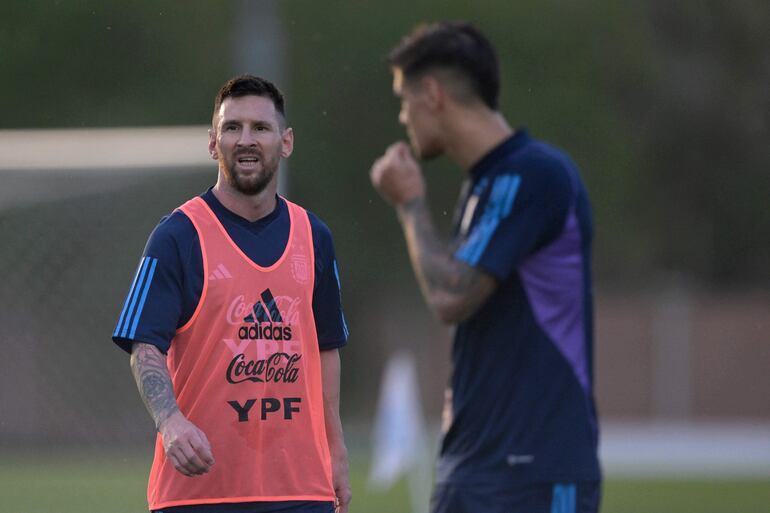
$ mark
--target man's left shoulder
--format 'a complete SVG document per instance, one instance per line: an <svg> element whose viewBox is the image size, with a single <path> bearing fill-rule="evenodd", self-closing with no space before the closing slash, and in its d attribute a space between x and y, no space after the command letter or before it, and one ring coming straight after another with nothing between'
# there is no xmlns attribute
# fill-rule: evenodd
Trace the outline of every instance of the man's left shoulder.
<svg viewBox="0 0 770 513"><path fill-rule="evenodd" d="M292 203L306 213L309 221L314 242L314 243L318 244L319 242L323 243L330 242L332 238L331 230L328 226L319 216L309 209L300 204L291 201L285 198L281 198L287 203Z"/></svg>
<svg viewBox="0 0 770 513"><path fill-rule="evenodd" d="M508 161L508 165L498 171L504 174L511 173L519 176L522 188L538 196L562 196L571 197L578 175L578 169L566 152L550 144L534 139L525 149Z"/></svg>
<svg viewBox="0 0 770 513"><path fill-rule="evenodd" d="M545 141L536 139L532 139L528 145L517 156L516 161L521 164L524 169L534 172L544 172L554 174L558 176L566 177L572 172L576 171L576 165L565 150Z"/></svg>
<svg viewBox="0 0 770 513"><path fill-rule="evenodd" d="M305 211L307 215L311 230L314 249L317 261L320 260L324 261L334 258L334 247L332 233L327 224L316 214L312 211L300 205L299 206Z"/></svg>
<svg viewBox="0 0 770 513"><path fill-rule="evenodd" d="M317 215L313 212L306 209L314 241L314 243L327 245L332 243L332 233L328 225Z"/></svg>

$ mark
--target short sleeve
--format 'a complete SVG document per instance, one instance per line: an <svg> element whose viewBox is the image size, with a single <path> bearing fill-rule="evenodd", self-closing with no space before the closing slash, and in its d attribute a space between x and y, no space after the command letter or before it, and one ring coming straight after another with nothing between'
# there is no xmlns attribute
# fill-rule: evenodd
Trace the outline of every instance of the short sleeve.
<svg viewBox="0 0 770 513"><path fill-rule="evenodd" d="M315 255L315 281L313 293L313 312L315 319L318 342L320 350L328 350L338 348L346 345L349 334L347 325L342 307L339 268L336 259L331 231L323 222L312 213L308 213L312 230Z"/></svg>
<svg viewBox="0 0 770 513"><path fill-rule="evenodd" d="M534 164L517 172L497 174L490 182L479 203L480 211L473 216L477 219L455 253L455 258L490 273L501 281L507 279L526 258L555 238L563 228L573 195L569 171L557 161L546 161Z"/></svg>
<svg viewBox="0 0 770 513"><path fill-rule="evenodd" d="M113 342L129 353L133 342L149 343L158 347L163 353L167 352L183 314L184 306L183 288L184 282L184 264L190 252L189 248L180 248L180 241L187 241L195 230L187 217L178 211L163 218L150 235L127 295L119 314L117 323L112 335Z"/></svg>

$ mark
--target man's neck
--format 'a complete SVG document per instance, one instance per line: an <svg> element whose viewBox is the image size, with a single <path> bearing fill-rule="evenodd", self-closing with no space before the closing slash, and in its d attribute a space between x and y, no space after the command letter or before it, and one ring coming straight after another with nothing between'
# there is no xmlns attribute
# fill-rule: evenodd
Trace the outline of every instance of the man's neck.
<svg viewBox="0 0 770 513"><path fill-rule="evenodd" d="M240 192L228 185L220 178L212 189L212 192L219 202L227 209L239 216L252 222L256 221L272 213L276 206L276 186L272 183L266 187L263 191L255 195L247 195Z"/></svg>
<svg viewBox="0 0 770 513"><path fill-rule="evenodd" d="M455 113L457 122L450 124L450 128L447 132L446 149L446 155L467 172L487 154L512 135L514 131L500 113L494 111L473 109Z"/></svg>

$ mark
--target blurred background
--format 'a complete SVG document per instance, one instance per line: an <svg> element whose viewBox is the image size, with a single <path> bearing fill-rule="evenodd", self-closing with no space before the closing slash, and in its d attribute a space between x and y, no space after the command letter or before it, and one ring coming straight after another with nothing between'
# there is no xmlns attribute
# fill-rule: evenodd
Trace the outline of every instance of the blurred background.
<svg viewBox="0 0 770 513"><path fill-rule="evenodd" d="M423 423L427 461L435 456L443 389L449 377L449 331L434 321L420 299L395 216L369 186L368 169L389 143L403 137L385 55L417 22L459 18L475 22L497 46L502 67L501 109L511 123L564 148L577 160L592 196L595 222L596 393L603 426L602 455L606 477L603 512L770 512L770 136L770 3L764 0L488 1L329 1L115 1L6 0L0 4L0 262L0 343L0 512L143 511L154 431L129 371L128 357L109 341L148 234L162 216L215 182L216 166L206 155L207 126L217 88L233 75L248 71L274 80L287 94L287 116L296 133L295 151L283 172L286 195L325 219L334 234L351 340L343 351L342 412L353 464L354 512L420 510L425 488L411 485L425 473L425 462L403 462L410 469L389 488L369 481L378 403L385 366L394 354L407 354L416 364L411 395ZM432 207L441 228L448 229L463 172L443 158L426 165Z"/></svg>

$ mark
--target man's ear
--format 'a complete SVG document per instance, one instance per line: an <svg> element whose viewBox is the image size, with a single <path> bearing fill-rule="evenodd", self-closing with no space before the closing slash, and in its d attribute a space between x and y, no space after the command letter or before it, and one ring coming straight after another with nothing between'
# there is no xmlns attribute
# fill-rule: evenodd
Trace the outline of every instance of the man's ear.
<svg viewBox="0 0 770 513"><path fill-rule="evenodd" d="M216 130L213 128L208 129L209 139L208 150L210 155L213 160L218 160L218 154L216 150Z"/></svg>
<svg viewBox="0 0 770 513"><path fill-rule="evenodd" d="M287 158L291 155L293 151L294 139L293 128L288 127L283 131L282 135L281 158Z"/></svg>
<svg viewBox="0 0 770 513"><path fill-rule="evenodd" d="M427 105L433 110L437 110L442 109L446 101L447 93L445 88L437 78L431 75L426 75L420 79L420 85Z"/></svg>

